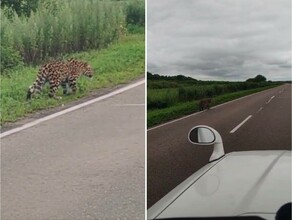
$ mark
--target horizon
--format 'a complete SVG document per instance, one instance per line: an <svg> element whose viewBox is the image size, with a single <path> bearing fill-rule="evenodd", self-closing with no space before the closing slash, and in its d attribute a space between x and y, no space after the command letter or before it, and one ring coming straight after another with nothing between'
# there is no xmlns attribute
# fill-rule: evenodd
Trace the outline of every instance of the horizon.
<svg viewBox="0 0 292 220"><path fill-rule="evenodd" d="M253 76L255 77L250 77L246 79L240 80L226 80L218 79L220 80L212 79L207 79L209 80L204 79L194 78L194 76L192 76L181 74L176 74L170 75L164 74L154 73L147 71L147 75L149 73L152 75L157 75L163 77L172 77L183 76L187 78L188 77L194 79L192 80L203 81L213 81L230 82L244 82L248 80L249 79L255 78L256 76L261 75L265 77L267 82L271 81L272 82L292 82L292 79L288 80L271 80L267 78L264 74L257 74Z"/></svg>

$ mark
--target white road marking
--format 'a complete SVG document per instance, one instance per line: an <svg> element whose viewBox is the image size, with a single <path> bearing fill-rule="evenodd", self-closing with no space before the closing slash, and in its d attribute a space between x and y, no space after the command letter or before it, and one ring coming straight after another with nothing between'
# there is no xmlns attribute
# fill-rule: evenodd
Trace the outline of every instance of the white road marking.
<svg viewBox="0 0 292 220"><path fill-rule="evenodd" d="M273 96L269 99L269 101L265 103L268 104L272 101L271 100L276 96Z"/></svg>
<svg viewBox="0 0 292 220"><path fill-rule="evenodd" d="M232 130L231 129L230 133L233 133L237 130L245 123L253 116L251 115L248 116L248 117L239 124Z"/></svg>
<svg viewBox="0 0 292 220"><path fill-rule="evenodd" d="M136 87L145 83L145 79L142 80L124 87L107 94L104 95L88 101L72 107L53 114L47 116L33 121L16 128L9 130L0 134L0 138L6 137L7 136L18 132L36 125L40 123L57 117L76 110L99 101L106 99Z"/></svg>
<svg viewBox="0 0 292 220"><path fill-rule="evenodd" d="M263 108L262 106L257 112L257 113L261 111Z"/></svg>
<svg viewBox="0 0 292 220"><path fill-rule="evenodd" d="M148 129L147 131L150 131L166 125L171 124L176 122L190 117L201 113L206 111L205 109L204 111L196 112L190 115L185 116L171 121L165 123L154 127Z"/></svg>
<svg viewBox="0 0 292 220"><path fill-rule="evenodd" d="M114 106L145 106L144 102L143 104L114 104Z"/></svg>
<svg viewBox="0 0 292 220"><path fill-rule="evenodd" d="M232 100L218 105L212 107L209 109L214 109L225 105L233 102L238 101L240 100L254 95L258 93L254 93L246 96L241 97L237 99Z"/></svg>

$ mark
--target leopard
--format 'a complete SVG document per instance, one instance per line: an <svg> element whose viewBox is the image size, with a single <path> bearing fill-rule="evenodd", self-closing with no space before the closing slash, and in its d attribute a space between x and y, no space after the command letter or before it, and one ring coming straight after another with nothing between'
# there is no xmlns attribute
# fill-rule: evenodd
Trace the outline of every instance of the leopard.
<svg viewBox="0 0 292 220"><path fill-rule="evenodd" d="M94 73L92 67L86 62L78 60L72 58L67 60L57 60L51 61L41 66L39 70L35 81L29 88L27 92L27 100L33 99L32 97L41 92L44 85L48 82L50 87L49 94L49 98L61 99L62 97L56 96L56 92L60 85L62 86L63 90L63 95L67 95L68 93L67 87L70 87L72 93L75 93L77 89L76 83L78 78L82 75L92 78Z"/></svg>
<svg viewBox="0 0 292 220"><path fill-rule="evenodd" d="M201 111L206 109L210 109L210 105L212 101L212 99L210 98L204 98L206 99L201 99L199 103L199 110Z"/></svg>

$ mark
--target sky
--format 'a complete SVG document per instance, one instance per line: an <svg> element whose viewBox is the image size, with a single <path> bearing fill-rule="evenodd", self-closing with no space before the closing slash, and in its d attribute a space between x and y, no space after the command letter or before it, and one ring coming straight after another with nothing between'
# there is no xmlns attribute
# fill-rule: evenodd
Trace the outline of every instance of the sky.
<svg viewBox="0 0 292 220"><path fill-rule="evenodd" d="M263 75L269 80L291 80L291 0L147 0L147 71L154 74L169 75L185 75L201 80L243 81L259 74Z"/></svg>

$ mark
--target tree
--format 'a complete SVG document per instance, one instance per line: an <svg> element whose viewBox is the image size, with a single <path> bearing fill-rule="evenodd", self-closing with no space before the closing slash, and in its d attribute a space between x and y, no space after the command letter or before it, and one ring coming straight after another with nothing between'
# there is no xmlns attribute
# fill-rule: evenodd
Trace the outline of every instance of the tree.
<svg viewBox="0 0 292 220"><path fill-rule="evenodd" d="M30 16L31 11L36 11L38 5L38 1L40 0L1 0L1 8L5 8L13 9L18 15L19 16L23 15L26 16Z"/></svg>
<svg viewBox="0 0 292 220"><path fill-rule="evenodd" d="M255 82L265 82L267 80L266 77L265 77L261 75L258 75L254 78Z"/></svg>
<svg viewBox="0 0 292 220"><path fill-rule="evenodd" d="M261 75L257 75L256 77L247 79L246 81L249 82L266 82L267 81L266 77L265 77Z"/></svg>

